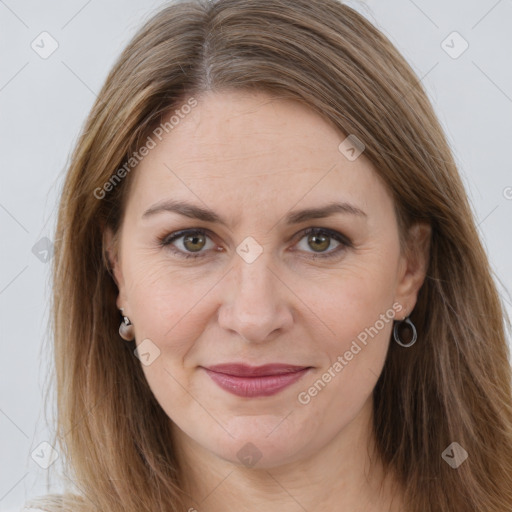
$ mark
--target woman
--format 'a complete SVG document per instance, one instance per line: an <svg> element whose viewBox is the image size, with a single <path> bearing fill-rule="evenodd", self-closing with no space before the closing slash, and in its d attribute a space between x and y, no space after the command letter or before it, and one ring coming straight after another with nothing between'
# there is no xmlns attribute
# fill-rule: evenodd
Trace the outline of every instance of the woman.
<svg viewBox="0 0 512 512"><path fill-rule="evenodd" d="M505 334L506 321L468 201L445 137L417 77L389 41L357 12L334 0L223 0L208 2L192 0L171 4L152 18L132 40L106 80L75 151L62 194L57 228L53 302L58 410L57 442L66 455L66 476L72 483L68 493L32 503L48 510L101 511L237 510L496 511L512 511L512 422L511 373Z"/></svg>

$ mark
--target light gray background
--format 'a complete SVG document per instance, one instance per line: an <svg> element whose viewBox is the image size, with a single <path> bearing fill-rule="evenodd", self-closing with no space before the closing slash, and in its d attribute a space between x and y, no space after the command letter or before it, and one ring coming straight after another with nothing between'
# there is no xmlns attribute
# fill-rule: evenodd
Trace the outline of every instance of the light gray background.
<svg viewBox="0 0 512 512"><path fill-rule="evenodd" d="M33 0L0 0L0 40L2 51L0 71L0 167L1 171L0 220L2 246L0 272L1 395L0 400L0 511L18 510L26 498L45 493L46 470L39 467L29 454L49 437L42 410L43 391L50 355L41 350L47 333L49 263L45 263L32 252L33 246L44 237L52 239L56 203L68 157L88 112L115 58L137 29L163 2L159 1L83 0L37 2ZM450 141L479 223L479 228L493 268L500 280L499 289L508 311L512 313L510 292L512 280L511 236L512 200L511 148L512 142L512 71L510 58L512 47L512 0L414 0L369 0L349 3L382 29L408 60L425 85ZM60 46L49 58L43 60L31 47L31 43L43 31L48 31ZM454 60L440 45L455 30L469 43L468 49ZM452 38L445 43L459 50L461 42Z"/></svg>

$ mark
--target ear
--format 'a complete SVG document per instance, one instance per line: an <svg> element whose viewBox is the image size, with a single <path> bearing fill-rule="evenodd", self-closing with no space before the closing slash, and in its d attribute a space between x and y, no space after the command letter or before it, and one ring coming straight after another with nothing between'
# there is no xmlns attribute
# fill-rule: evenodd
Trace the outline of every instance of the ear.
<svg viewBox="0 0 512 512"><path fill-rule="evenodd" d="M118 288L119 292L116 303L118 308L121 308L123 303L125 302L123 298L124 290L124 280L120 263L119 254L119 240L117 234L114 234L110 227L105 227L103 234L103 245L105 249L105 253L107 258L108 268L111 269L111 274Z"/></svg>
<svg viewBox="0 0 512 512"><path fill-rule="evenodd" d="M430 224L421 222L411 226L408 232L406 242L406 247L401 256L395 299L398 303L403 305L407 315L413 310L416 304L418 293L425 279L429 261L430 251L431 232L432 232Z"/></svg>

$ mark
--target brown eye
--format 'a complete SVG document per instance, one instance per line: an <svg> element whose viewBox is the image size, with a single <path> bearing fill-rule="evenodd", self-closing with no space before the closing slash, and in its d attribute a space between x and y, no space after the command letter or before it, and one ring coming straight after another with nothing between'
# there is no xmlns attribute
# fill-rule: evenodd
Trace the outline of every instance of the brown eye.
<svg viewBox="0 0 512 512"><path fill-rule="evenodd" d="M300 243L303 239L307 239L305 247L299 247L300 251L309 254L309 258L328 258L337 256L346 249L353 246L350 240L342 234L335 231L323 228L310 228L301 232L302 237L297 245L301 245ZM197 258L205 256L215 245L211 240L206 230L200 229L189 229L172 233L159 239L159 243L162 247L166 247L179 257L184 258ZM333 245L333 239L336 244L333 250L328 250ZM212 245L208 246L208 240Z"/></svg>
<svg viewBox="0 0 512 512"><path fill-rule="evenodd" d="M315 251L322 252L329 248L330 244L330 237L323 234L310 234L308 237L308 243L311 248Z"/></svg>
<svg viewBox="0 0 512 512"><path fill-rule="evenodd" d="M188 258L195 258L203 256L207 250L203 250L207 245L209 237L204 230L198 229L191 230L185 230L173 233L160 239L160 245L168 248L179 257Z"/></svg>
<svg viewBox="0 0 512 512"><path fill-rule="evenodd" d="M350 240L340 233L324 228L309 228L302 232L302 237L297 245L301 245L300 242L304 239L306 239L306 244L299 248L300 250L310 254L310 257L314 259L321 258L328 258L337 256L346 249L353 246ZM333 239L337 245L335 245L333 250L327 250L332 246Z"/></svg>
<svg viewBox="0 0 512 512"><path fill-rule="evenodd" d="M206 242L206 238L204 234L199 233L197 234L190 234L183 237L183 245L188 251L193 252L197 252L201 250L205 246Z"/></svg>

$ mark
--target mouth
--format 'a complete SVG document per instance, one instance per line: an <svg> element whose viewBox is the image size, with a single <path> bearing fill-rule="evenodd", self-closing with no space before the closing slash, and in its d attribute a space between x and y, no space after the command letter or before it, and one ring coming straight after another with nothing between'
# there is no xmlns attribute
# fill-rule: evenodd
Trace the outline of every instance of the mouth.
<svg viewBox="0 0 512 512"><path fill-rule="evenodd" d="M216 365L208 367L201 367L218 386L224 390L241 397L262 397L274 395L296 382L312 369L312 367L308 367L284 364L271 364L255 367L243 364L231 363L229 364Z"/></svg>

